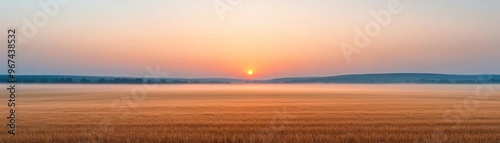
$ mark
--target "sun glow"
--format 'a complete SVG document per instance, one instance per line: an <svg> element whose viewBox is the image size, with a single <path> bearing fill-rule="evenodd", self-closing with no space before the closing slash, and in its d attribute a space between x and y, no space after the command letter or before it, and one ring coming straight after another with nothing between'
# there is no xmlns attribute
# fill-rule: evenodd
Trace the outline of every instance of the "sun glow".
<svg viewBox="0 0 500 143"><path fill-rule="evenodd" d="M253 75L253 71L252 70L248 70L247 74L249 75Z"/></svg>

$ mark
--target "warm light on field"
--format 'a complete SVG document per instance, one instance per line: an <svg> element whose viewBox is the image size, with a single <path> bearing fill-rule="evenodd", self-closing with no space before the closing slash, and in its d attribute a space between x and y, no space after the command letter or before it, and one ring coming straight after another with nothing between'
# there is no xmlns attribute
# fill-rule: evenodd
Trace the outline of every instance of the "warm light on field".
<svg viewBox="0 0 500 143"><path fill-rule="evenodd" d="M125 103L110 109L110 105L125 92L132 89L138 85L90 85L84 86L76 85L25 85L24 90L31 91L24 94L23 112L20 112L23 128L14 138L6 133L0 134L0 143L9 142L36 142L40 143L65 142L93 142L119 143L126 142L215 142L219 143L232 142L270 142L274 143L295 142L321 142L424 142L428 139L437 139L441 142L495 142L500 140L500 95L494 92L488 99L481 100L479 106L472 112L467 111L461 112L453 110L456 103L462 103L470 91L474 91L475 85L363 85L321 84L281 84L267 85L221 84L207 85L195 84L175 85L159 85L156 89L148 91L147 98L139 102L126 101L139 104L132 109ZM89 132L93 130L108 131L104 133ZM6 110L0 110L1 115L7 114ZM450 121L460 119L460 124ZM500 85L494 85L494 89L499 89ZM458 117L467 113L467 117ZM49 88L53 90L43 90Z"/></svg>

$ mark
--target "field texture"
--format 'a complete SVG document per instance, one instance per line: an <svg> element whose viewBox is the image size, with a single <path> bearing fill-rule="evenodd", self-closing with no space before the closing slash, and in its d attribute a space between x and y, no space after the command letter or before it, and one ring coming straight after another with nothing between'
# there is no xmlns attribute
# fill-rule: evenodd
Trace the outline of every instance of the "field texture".
<svg viewBox="0 0 500 143"><path fill-rule="evenodd" d="M34 142L41 143L64 142L102 143L153 142L191 143L198 142L266 142L272 143L291 142L307 143L312 142L406 142L416 143L437 142L500 142L500 86L494 85L461 85L350 85L334 84L262 85L242 84L240 85L160 85L156 86L130 85L18 85L17 110L17 131L15 137L8 134L8 127L4 126L0 138L0 142ZM0 111L2 117L1 124L8 124L6 104ZM2 95L2 101L7 102L6 90Z"/></svg>

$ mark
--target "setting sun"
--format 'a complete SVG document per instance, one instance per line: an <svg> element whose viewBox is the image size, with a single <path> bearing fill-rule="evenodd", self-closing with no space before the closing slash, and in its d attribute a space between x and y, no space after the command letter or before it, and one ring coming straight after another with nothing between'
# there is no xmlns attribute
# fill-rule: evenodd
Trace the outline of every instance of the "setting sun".
<svg viewBox="0 0 500 143"><path fill-rule="evenodd" d="M253 71L252 70L248 70L247 74L249 75L253 75Z"/></svg>

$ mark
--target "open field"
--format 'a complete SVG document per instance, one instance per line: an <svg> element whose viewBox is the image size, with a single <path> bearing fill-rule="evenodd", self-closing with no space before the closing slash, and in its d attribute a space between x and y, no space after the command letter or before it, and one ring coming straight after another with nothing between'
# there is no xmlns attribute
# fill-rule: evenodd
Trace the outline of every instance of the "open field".
<svg viewBox="0 0 500 143"><path fill-rule="evenodd" d="M8 127L4 126L0 138L0 142L116 142L263 142L299 142L303 143L310 142L489 142L500 143L500 85L489 85L496 91L488 96L482 95L478 101L475 92L478 85L368 85L318 84L274 85L230 84L228 85L161 85L149 87L145 91L142 85L18 85L17 110L17 131L14 137L7 134ZM2 104L0 112L3 117L0 121L4 124L8 123L6 105ZM141 91L147 94L136 94L135 99L130 96L133 91ZM6 91L2 93L1 100L6 102Z"/></svg>

